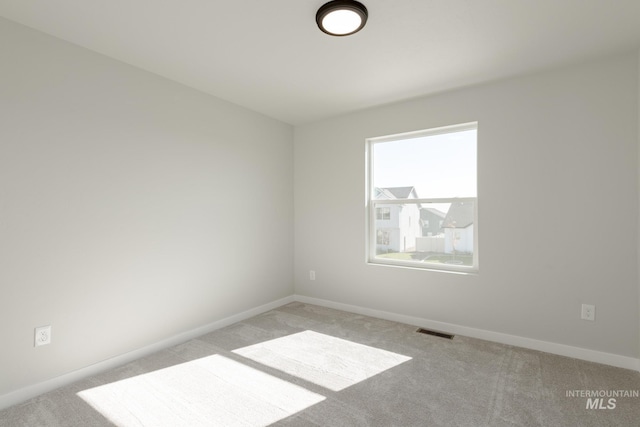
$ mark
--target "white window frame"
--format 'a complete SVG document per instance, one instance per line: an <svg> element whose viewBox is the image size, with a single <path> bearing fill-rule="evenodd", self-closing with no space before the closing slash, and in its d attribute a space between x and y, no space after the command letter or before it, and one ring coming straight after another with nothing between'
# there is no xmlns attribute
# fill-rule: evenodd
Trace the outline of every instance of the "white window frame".
<svg viewBox="0 0 640 427"><path fill-rule="evenodd" d="M465 273L475 273L479 272L478 215L478 197L460 198L431 198L409 199L397 199L387 200L375 199L375 193L373 183L373 147L376 143L396 141L471 130L478 130L478 122L472 122L461 124L441 127L412 132L369 138L365 140L366 168L366 196L365 200L366 216L366 261L370 264L414 268L438 271ZM464 266L453 264L428 263L376 257L377 238L376 233L376 208L397 205L464 202L467 201L474 202L473 257L473 266Z"/></svg>

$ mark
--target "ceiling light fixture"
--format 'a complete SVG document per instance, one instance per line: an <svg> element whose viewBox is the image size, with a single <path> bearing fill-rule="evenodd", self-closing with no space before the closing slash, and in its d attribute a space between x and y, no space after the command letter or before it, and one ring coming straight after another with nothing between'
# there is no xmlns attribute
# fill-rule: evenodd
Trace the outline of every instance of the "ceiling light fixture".
<svg viewBox="0 0 640 427"><path fill-rule="evenodd" d="M327 34L334 36L345 36L353 34L361 30L364 26L368 17L368 12L365 6L358 1L340 0L334 0L323 5L318 11L316 15L316 21L319 28Z"/></svg>

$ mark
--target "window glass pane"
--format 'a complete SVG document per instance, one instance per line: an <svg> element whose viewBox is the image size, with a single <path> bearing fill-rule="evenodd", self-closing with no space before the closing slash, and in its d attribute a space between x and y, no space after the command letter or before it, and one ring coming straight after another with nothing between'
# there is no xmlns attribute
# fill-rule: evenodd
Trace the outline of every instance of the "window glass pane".
<svg viewBox="0 0 640 427"><path fill-rule="evenodd" d="M375 258L385 260L397 260L415 262L427 267L437 264L442 265L473 266L475 202L466 200L449 203L396 204L389 206L391 218L398 218L392 221L375 220L376 252Z"/></svg>
<svg viewBox="0 0 640 427"><path fill-rule="evenodd" d="M476 146L477 130L474 129L385 142L372 143L373 167L373 198L378 199L433 198L476 197L477 192L476 175Z"/></svg>

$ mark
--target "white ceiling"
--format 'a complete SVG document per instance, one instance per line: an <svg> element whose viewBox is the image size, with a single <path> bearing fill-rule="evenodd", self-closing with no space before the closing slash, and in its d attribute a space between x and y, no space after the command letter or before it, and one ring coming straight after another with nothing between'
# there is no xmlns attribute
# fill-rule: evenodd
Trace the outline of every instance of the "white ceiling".
<svg viewBox="0 0 640 427"><path fill-rule="evenodd" d="M363 31L350 37L336 38L322 33L315 24L315 12L326 0L0 0L0 15L4 17L294 125L310 122L356 110L584 60L616 51L640 49L640 0L361 0L369 10L369 20Z"/></svg>

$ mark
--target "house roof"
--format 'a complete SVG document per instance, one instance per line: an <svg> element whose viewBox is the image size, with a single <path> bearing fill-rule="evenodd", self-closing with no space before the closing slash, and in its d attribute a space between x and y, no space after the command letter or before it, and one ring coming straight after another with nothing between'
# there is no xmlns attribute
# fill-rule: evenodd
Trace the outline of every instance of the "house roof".
<svg viewBox="0 0 640 427"><path fill-rule="evenodd" d="M445 218L446 217L446 213L434 208L424 208L424 206L421 210L421 215L424 211L424 213L428 212L432 214L441 218Z"/></svg>
<svg viewBox="0 0 640 427"><path fill-rule="evenodd" d="M459 201L451 204L443 223L442 228L457 228L459 229L466 228L474 223L474 203L470 201Z"/></svg>
<svg viewBox="0 0 640 427"><path fill-rule="evenodd" d="M379 188L385 195L390 195L389 199L399 199L418 198L414 186L410 186L408 187L395 187Z"/></svg>
<svg viewBox="0 0 640 427"><path fill-rule="evenodd" d="M378 199L395 199L395 197L391 192L384 188L380 188L376 187L375 190L375 198Z"/></svg>

